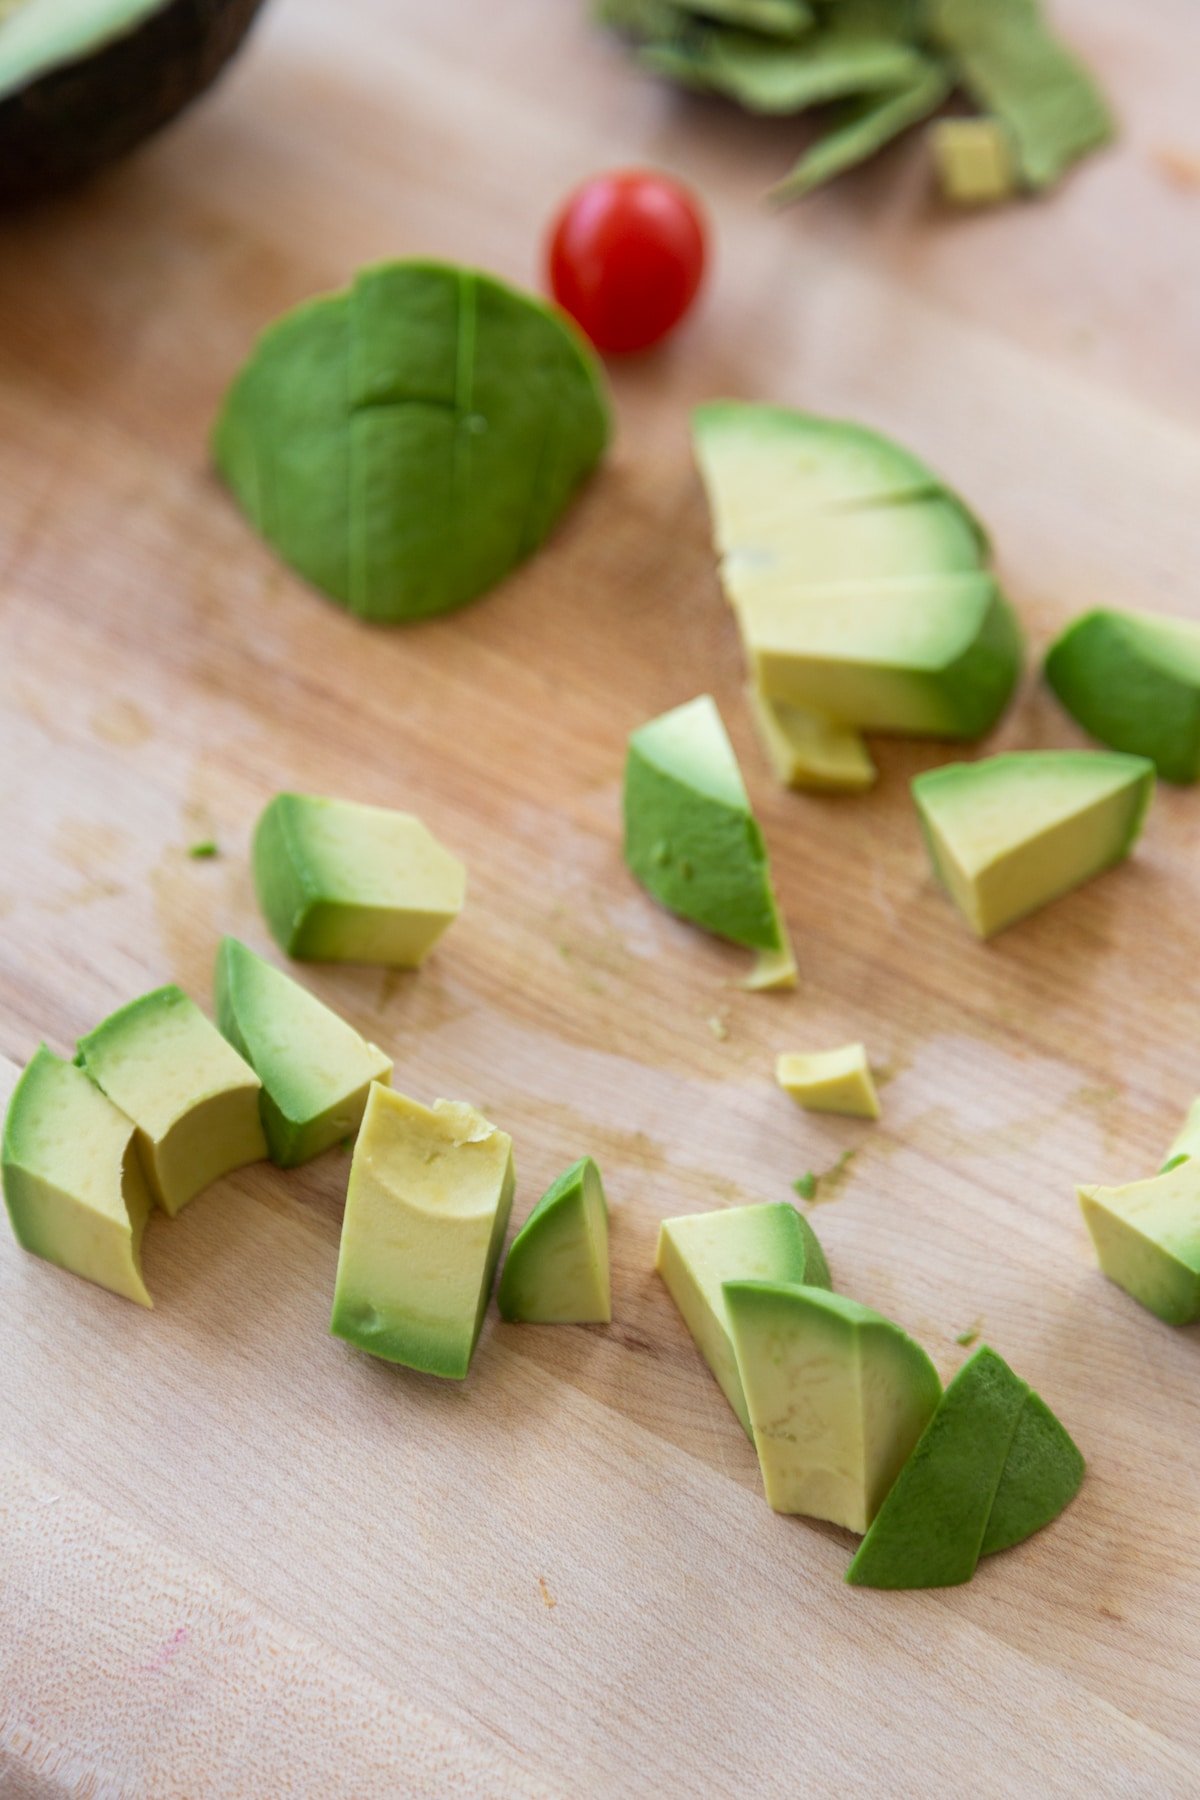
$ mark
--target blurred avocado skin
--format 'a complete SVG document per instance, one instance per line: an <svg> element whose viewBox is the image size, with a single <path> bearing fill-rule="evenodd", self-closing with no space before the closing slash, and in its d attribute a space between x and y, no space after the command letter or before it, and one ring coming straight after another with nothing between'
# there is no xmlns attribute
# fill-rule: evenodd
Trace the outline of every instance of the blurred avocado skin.
<svg viewBox="0 0 1200 1800"><path fill-rule="evenodd" d="M209 87L240 46L264 0L168 0L127 33L76 60L62 63L0 101L0 207L36 200L69 187L121 157L166 124Z"/></svg>

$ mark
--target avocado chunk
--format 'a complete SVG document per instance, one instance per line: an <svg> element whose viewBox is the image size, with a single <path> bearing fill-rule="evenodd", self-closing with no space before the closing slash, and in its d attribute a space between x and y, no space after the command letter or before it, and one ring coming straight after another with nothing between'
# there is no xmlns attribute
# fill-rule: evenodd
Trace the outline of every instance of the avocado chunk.
<svg viewBox="0 0 1200 1800"><path fill-rule="evenodd" d="M706 694L655 719L631 734L624 781L625 860L634 876L664 907L730 941L765 954L750 981L760 985L794 984L795 966L775 895L763 836L752 812L738 763L714 700Z"/></svg>
<svg viewBox="0 0 1200 1800"><path fill-rule="evenodd" d="M934 163L942 195L948 200L958 205L977 205L994 203L1011 197L1017 186L1017 175L1011 140L1004 125L993 117L939 119L928 128Z"/></svg>
<svg viewBox="0 0 1200 1800"><path fill-rule="evenodd" d="M147 1308L153 1305L140 1269L140 1244L152 1201L134 1145L134 1124L77 1067L58 1058L42 1044L19 1079L5 1116L2 1153L3 1191L14 1235L24 1249Z"/></svg>
<svg viewBox="0 0 1200 1800"><path fill-rule="evenodd" d="M970 764L951 764L914 778L912 788L933 870L976 934L985 939L1121 861L1137 840L1154 789L1154 768L1147 759L1108 752L1034 751L1002 754Z"/></svg>
<svg viewBox="0 0 1200 1800"><path fill-rule="evenodd" d="M723 587L734 609L755 687L767 703L801 709L848 731L869 730L971 738L990 730L1011 696L1021 665L1021 641L1014 614L989 571L987 538L969 510L921 461L887 439L856 425L777 408L725 401L701 405L692 418L696 455L711 505Z"/></svg>
<svg viewBox="0 0 1200 1800"><path fill-rule="evenodd" d="M881 1115L878 1097L864 1045L852 1043L829 1051L810 1053L786 1053L779 1056L776 1065L776 1081L791 1097L808 1110L875 1119Z"/></svg>
<svg viewBox="0 0 1200 1800"><path fill-rule="evenodd" d="M786 787L831 794L864 792L874 785L878 773L860 733L809 710L769 699L753 685L749 692L751 715L761 742L779 782Z"/></svg>
<svg viewBox="0 0 1200 1800"><path fill-rule="evenodd" d="M1084 1458L1057 1417L1037 1393L1028 1388L992 1505L981 1548L982 1556L1008 1549L1045 1527L1057 1517L1079 1490L1085 1473Z"/></svg>
<svg viewBox="0 0 1200 1800"><path fill-rule="evenodd" d="M137 1148L153 1198L172 1217L198 1193L225 1174L268 1155L259 1111L260 1079L202 1012L177 986L169 985L148 993L115 1012L78 1043L77 1062L104 1093L135 1122Z"/></svg>
<svg viewBox="0 0 1200 1800"><path fill-rule="evenodd" d="M608 1239L608 1213L600 1172L592 1158L584 1156L555 1181L539 1201L510 1246L496 1295L500 1314L505 1320L541 1323L609 1323L612 1315Z"/></svg>
<svg viewBox="0 0 1200 1800"><path fill-rule="evenodd" d="M1096 608L1073 622L1052 645L1045 662L1046 679L1064 706L1083 728L1110 748L1151 758L1161 778L1185 785L1200 779L1200 623L1156 615L1136 615Z"/></svg>
<svg viewBox="0 0 1200 1800"><path fill-rule="evenodd" d="M262 0L69 0L6 0L0 7L0 203L30 200L64 188L117 159L168 122L212 83L239 47Z"/></svg>
<svg viewBox="0 0 1200 1800"><path fill-rule="evenodd" d="M937 1409L864 1538L845 1576L849 1584L891 1589L942 1587L968 1582L984 1549L995 1504L1015 1448L1017 1464L1001 1498L1001 1515L990 1547L997 1549L1023 1537L1057 1513L1077 1489L1083 1468L1077 1451L1044 1404L993 1350L984 1345L964 1364L945 1391ZM1037 1451L1030 1441L1016 1447L1017 1430L1031 1399L1058 1429ZM1065 1468L1074 1484L1063 1499Z"/></svg>
<svg viewBox="0 0 1200 1800"><path fill-rule="evenodd" d="M405 968L418 967L460 912L465 899L466 869L414 815L338 800L283 792L269 801L257 824L253 849L254 878L262 913L279 947L296 959L374 963Z"/></svg>
<svg viewBox="0 0 1200 1800"><path fill-rule="evenodd" d="M394 262L364 270L348 291L307 302L266 330L227 396L212 439L215 463L252 523L298 573L363 619L403 623L456 609L494 586L539 546L606 448L610 418L601 369L589 345L566 316L480 272L436 263Z"/></svg>
<svg viewBox="0 0 1200 1800"><path fill-rule="evenodd" d="M1200 1156L1200 1096L1191 1105L1183 1126L1170 1147L1159 1173L1166 1173L1190 1158Z"/></svg>
<svg viewBox="0 0 1200 1800"><path fill-rule="evenodd" d="M933 1414L941 1395L941 1381L925 1352L895 1324L848 1298L809 1287L778 1282L726 1281L723 1294L768 1501L774 1510L824 1519L865 1533Z"/></svg>
<svg viewBox="0 0 1200 1800"><path fill-rule="evenodd" d="M450 1379L466 1377L478 1338L515 1191L511 1138L466 1103L438 1100L431 1109L376 1083L372 1086L351 1166L330 1328L332 1334L378 1357Z"/></svg>
<svg viewBox="0 0 1200 1800"><path fill-rule="evenodd" d="M1155 1178L1118 1187L1082 1186L1076 1190L1104 1274L1160 1319L1175 1326L1200 1321L1200 1159L1191 1155Z"/></svg>
<svg viewBox="0 0 1200 1800"><path fill-rule="evenodd" d="M215 976L215 1003L219 1029L261 1079L260 1109L270 1159L280 1167L294 1167L306 1162L358 1131L372 1081L389 1081L393 1062L308 991L230 936L219 945Z"/></svg>
<svg viewBox="0 0 1200 1800"><path fill-rule="evenodd" d="M754 1436L731 1335L723 1287L725 1280L765 1280L830 1288L832 1282L823 1250L810 1224L787 1203L766 1203L664 1220L660 1227L656 1263L657 1270L704 1359L749 1437Z"/></svg>

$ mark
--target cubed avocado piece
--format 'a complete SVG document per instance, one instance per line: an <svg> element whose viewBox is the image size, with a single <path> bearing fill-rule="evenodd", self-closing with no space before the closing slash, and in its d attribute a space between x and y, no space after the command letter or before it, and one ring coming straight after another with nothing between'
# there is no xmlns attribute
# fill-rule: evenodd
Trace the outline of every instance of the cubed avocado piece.
<svg viewBox="0 0 1200 1800"><path fill-rule="evenodd" d="M295 959L373 963L404 968L417 968L460 912L465 898L466 876L463 864L439 843L415 815L334 799L282 792L269 802L257 823L253 851L254 876L262 913L278 945Z"/></svg>
<svg viewBox="0 0 1200 1800"><path fill-rule="evenodd" d="M737 760L714 700L702 696L647 723L630 737L624 784L625 860L636 879L666 908L725 939L766 954L756 972L758 985L794 984L795 968L773 887L765 844L750 804Z"/></svg>
<svg viewBox="0 0 1200 1800"><path fill-rule="evenodd" d="M978 205L998 202L1012 197L1018 188L1018 175L1010 136L1001 121L986 116L970 118L946 118L937 120L928 128L936 173L942 195L956 205Z"/></svg>
<svg viewBox="0 0 1200 1800"><path fill-rule="evenodd" d="M996 1353L984 1345L965 1363L947 1387L936 1410L870 1526L845 1576L849 1584L888 1589L943 1587L967 1582L975 1572L994 1499L1029 1389Z"/></svg>
<svg viewBox="0 0 1200 1800"><path fill-rule="evenodd" d="M1020 1543L1055 1519L1079 1491L1085 1472L1084 1458L1061 1422L1036 1392L1028 1388L993 1500L981 1548L982 1556L998 1552Z"/></svg>
<svg viewBox="0 0 1200 1800"><path fill-rule="evenodd" d="M1104 1274L1160 1319L1175 1326L1200 1321L1200 1159L1191 1155L1155 1178L1118 1187L1080 1186L1077 1193Z"/></svg>
<svg viewBox="0 0 1200 1800"><path fill-rule="evenodd" d="M1166 1173L1191 1157L1200 1157L1200 1096L1190 1106L1183 1126L1170 1146L1159 1173Z"/></svg>
<svg viewBox="0 0 1200 1800"><path fill-rule="evenodd" d="M831 794L858 794L874 786L878 773L860 733L853 729L836 723L811 710L769 699L754 685L750 690L751 714L761 742L779 782L785 787Z"/></svg>
<svg viewBox="0 0 1200 1800"><path fill-rule="evenodd" d="M1161 778L1185 785L1200 779L1200 623L1157 615L1137 615L1096 608L1073 622L1054 643L1046 657L1045 677L1064 706L1083 728L1110 748L1151 758Z"/></svg>
<svg viewBox="0 0 1200 1800"><path fill-rule="evenodd" d="M591 1157L583 1157L562 1174L543 1195L511 1244L497 1290L498 1311L505 1320L539 1323L607 1323L612 1319L607 1206L599 1169Z"/></svg>
<svg viewBox="0 0 1200 1800"><path fill-rule="evenodd" d="M37 1050L15 1087L5 1116L2 1152L3 1192L12 1228L18 1243L28 1251L143 1306L153 1305L141 1272L140 1245L152 1199L134 1143L134 1125L78 1067L57 1057L44 1045Z"/></svg>
<svg viewBox="0 0 1200 1800"><path fill-rule="evenodd" d="M809 1287L778 1282L728 1281L723 1285L727 1314L769 1504L778 1512L803 1514L865 1532L933 1414L941 1395L941 1381L925 1352L900 1327L848 1298Z"/></svg>
<svg viewBox="0 0 1200 1800"><path fill-rule="evenodd" d="M975 932L985 939L1124 859L1137 839L1154 791L1154 766L1147 759L1108 752L1032 751L1001 754L973 763L951 764L916 777L911 785L935 874Z"/></svg>
<svg viewBox="0 0 1200 1800"><path fill-rule="evenodd" d="M832 1282L823 1250L810 1224L787 1203L766 1203L664 1220L660 1227L656 1263L657 1270L704 1359L749 1437L754 1435L731 1336L723 1288L725 1280L758 1280L793 1283L829 1288Z"/></svg>
<svg viewBox="0 0 1200 1800"><path fill-rule="evenodd" d="M780 1087L807 1110L876 1119L881 1115L878 1096L865 1049L861 1043L851 1043L828 1051L805 1053L784 1053L777 1058L776 1079Z"/></svg>
<svg viewBox="0 0 1200 1800"><path fill-rule="evenodd" d="M299 984L230 936L219 945L215 975L215 1006L220 1030L261 1079L260 1110L270 1158L280 1167L296 1167L354 1134L360 1125L371 1082L390 1080L392 1060Z"/></svg>
<svg viewBox="0 0 1200 1800"><path fill-rule="evenodd" d="M193 1002L176 986L170 984L143 996L115 1012L78 1043L77 1061L101 1090L135 1122L137 1148L153 1198L171 1216L219 1177L268 1155L259 1109L261 1084L256 1074Z"/></svg>
<svg viewBox="0 0 1200 1800"><path fill-rule="evenodd" d="M443 1377L461 1379L469 1372L510 1213L515 1183L511 1139L468 1103L439 1100L431 1108L376 1083L372 1086L352 1161L341 1238L330 1332L377 1357Z"/></svg>

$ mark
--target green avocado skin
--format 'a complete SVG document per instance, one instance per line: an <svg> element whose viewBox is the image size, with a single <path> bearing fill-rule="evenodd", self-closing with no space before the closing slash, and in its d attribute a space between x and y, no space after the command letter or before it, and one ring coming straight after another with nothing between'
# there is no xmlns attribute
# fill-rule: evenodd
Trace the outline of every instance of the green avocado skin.
<svg viewBox="0 0 1200 1800"><path fill-rule="evenodd" d="M538 547L607 446L610 413L601 369L590 347L565 316L479 272L436 263L399 262L364 270L347 291L304 304L269 327L231 387L213 433L214 461L253 524L298 573L361 618L387 624L422 619L457 608L491 588Z"/></svg>
<svg viewBox="0 0 1200 1800"><path fill-rule="evenodd" d="M1044 664L1047 681L1065 708L1087 732L1111 748L1151 758L1161 778L1182 785L1200 780L1200 628L1179 621L1149 620L1097 608L1072 623L1051 647ZM1172 654L1171 633L1180 647L1191 648L1191 659Z"/></svg>
<svg viewBox="0 0 1200 1800"><path fill-rule="evenodd" d="M288 826L293 796L278 795L264 808L255 831L252 852L254 882L264 917L274 939L288 954L294 955L301 949L306 920L315 898L305 885L300 862L293 856Z"/></svg>
<svg viewBox="0 0 1200 1800"><path fill-rule="evenodd" d="M781 933L771 889L767 853L760 828L750 812L691 787L646 759L634 743L627 754L624 791L625 859L631 872L664 907L720 936L751 949L774 950L781 947Z"/></svg>
<svg viewBox="0 0 1200 1800"><path fill-rule="evenodd" d="M497 1306L501 1317L508 1321L538 1320L546 1316L545 1303L555 1297L544 1292L545 1257L539 1258L540 1251L554 1248L555 1229L566 1235L585 1229L583 1215L587 1186L599 1191L601 1209L607 1212L600 1172L592 1157L582 1157L554 1181L535 1206L512 1242L497 1288ZM570 1321L555 1313L557 1322L593 1323L592 1315L581 1312L578 1318ZM602 1248L607 1267L607 1241Z"/></svg>

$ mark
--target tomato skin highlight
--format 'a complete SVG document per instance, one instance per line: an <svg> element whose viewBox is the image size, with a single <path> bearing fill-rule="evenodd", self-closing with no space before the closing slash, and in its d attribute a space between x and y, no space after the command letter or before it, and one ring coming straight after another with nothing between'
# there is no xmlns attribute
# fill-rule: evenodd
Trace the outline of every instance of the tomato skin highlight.
<svg viewBox="0 0 1200 1800"><path fill-rule="evenodd" d="M698 202L688 190L671 178L645 170L622 170L593 177L569 194L550 231L547 256L549 287L556 301L577 323L601 353L632 353L657 344L684 318L701 284L706 260L706 227Z"/></svg>

